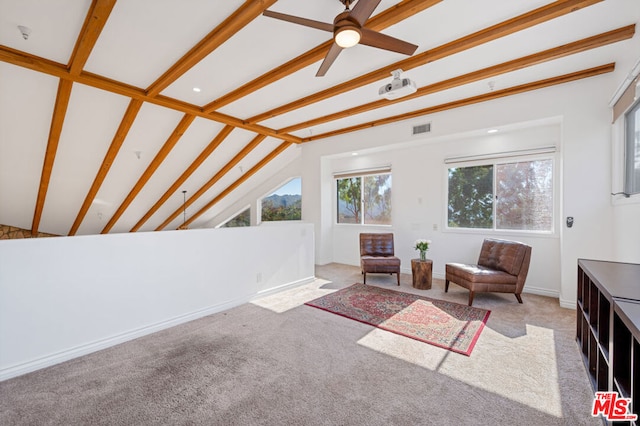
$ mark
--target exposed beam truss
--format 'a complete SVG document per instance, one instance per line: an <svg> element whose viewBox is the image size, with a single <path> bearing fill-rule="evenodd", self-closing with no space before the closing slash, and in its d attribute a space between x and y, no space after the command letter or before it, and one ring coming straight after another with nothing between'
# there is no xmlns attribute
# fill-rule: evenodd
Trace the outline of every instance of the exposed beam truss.
<svg viewBox="0 0 640 426"><path fill-rule="evenodd" d="M143 103L147 102L185 113L182 130L177 128L132 189L102 232L109 232L197 116L227 125L130 231L136 231L157 211L235 128L245 129L258 135L187 201L190 206L268 136L281 139L283 143L189 219L187 226L202 214L292 144L312 141L489 100L589 77L612 71L614 64L607 65L514 87L324 133L303 139L289 133L302 129L354 115L399 102L516 70L629 38L633 36L635 29L632 25L426 86L414 94L396 101L378 101L313 119L277 130L258 123L383 79L393 70L401 68L405 71L514 33L602 1L598 0L559 0L524 14L327 89L247 119L229 116L216 110L322 59L331 43L324 43L202 107L161 95L162 91L273 4L276 0L248 0L146 89L136 87L87 72L83 68L115 4L115 0L93 0L69 63L65 65L0 45L0 60L57 77L60 81L33 219L32 232L37 234L58 144L73 83L80 83L131 98L131 102L117 132L69 233L75 235L88 211ZM404 0L367 21L367 27L376 30L384 29L432 6L442 0ZM181 213L183 206L166 219L157 229L163 229Z"/></svg>

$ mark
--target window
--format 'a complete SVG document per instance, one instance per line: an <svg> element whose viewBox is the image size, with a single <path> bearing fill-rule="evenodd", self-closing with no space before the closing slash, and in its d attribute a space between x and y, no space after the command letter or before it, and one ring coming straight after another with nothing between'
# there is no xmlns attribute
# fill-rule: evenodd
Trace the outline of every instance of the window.
<svg viewBox="0 0 640 426"><path fill-rule="evenodd" d="M390 172L340 177L336 178L337 186L337 223L343 223L373 225L391 225L391 185L392 181Z"/></svg>
<svg viewBox="0 0 640 426"><path fill-rule="evenodd" d="M626 130L625 137L625 176L624 191L628 194L635 194L640 193L640 100L625 115Z"/></svg>
<svg viewBox="0 0 640 426"><path fill-rule="evenodd" d="M447 224L449 228L467 228L551 232L553 228L553 159L541 159L529 161L518 161L466 167L452 167L448 169L448 187Z"/></svg>
<svg viewBox="0 0 640 426"><path fill-rule="evenodd" d="M448 192L449 196L448 209L448 226L459 228L491 228L493 219L493 165L472 167L450 168L448 174Z"/></svg>
<svg viewBox="0 0 640 426"><path fill-rule="evenodd" d="M301 178L294 178L268 196L262 199L261 204L261 221L276 221L301 220Z"/></svg>
<svg viewBox="0 0 640 426"><path fill-rule="evenodd" d="M247 208L230 219L226 222L221 225L220 224L220 228L235 227L241 227L250 226L250 207Z"/></svg>

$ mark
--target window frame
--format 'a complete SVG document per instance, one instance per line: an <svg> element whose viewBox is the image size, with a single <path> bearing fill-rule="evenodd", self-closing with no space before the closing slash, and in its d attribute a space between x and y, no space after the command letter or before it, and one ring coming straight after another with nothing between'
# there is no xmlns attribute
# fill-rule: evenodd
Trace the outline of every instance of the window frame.
<svg viewBox="0 0 640 426"><path fill-rule="evenodd" d="M391 178L391 200L393 200L393 175L390 167L385 167L385 168L339 173L335 173L333 177L333 195L335 203L333 211L334 219L333 221L335 225L340 226L378 227L387 228L391 228L393 225L393 208L391 208L391 213L388 225L379 223L375 224L369 224L364 222L365 218L364 185L361 184L360 199L361 213L361 219L360 223L349 223L339 222L339 205L340 201L338 195L338 180L350 178L358 178L362 180L366 177L384 175L389 175ZM393 206L393 201L391 201L391 206Z"/></svg>
<svg viewBox="0 0 640 426"><path fill-rule="evenodd" d="M443 214L443 221L442 228L443 232L477 234L486 234L498 236L517 235L531 237L558 237L560 214L560 182L561 176L558 165L559 164L557 152L547 152L549 153L518 155L510 156L509 155L490 157L477 160L450 162L444 164ZM501 164L550 160L552 171L552 209L551 230L500 229L496 229L496 179L497 167ZM493 198L492 209L492 228L476 228L450 227L448 218L449 192L449 169L454 168L481 166L493 166L492 194Z"/></svg>
<svg viewBox="0 0 640 426"><path fill-rule="evenodd" d="M249 204L238 210L233 214L216 226L214 227L217 229L221 228L225 228L225 225L229 222L234 219L241 214L245 212L243 211L249 210L249 226L251 226L251 204Z"/></svg>
<svg viewBox="0 0 640 426"><path fill-rule="evenodd" d="M630 117L634 115L633 119L635 119L635 114L640 115L640 99L639 97L623 115L624 138L623 139L623 172L622 185L625 196L631 197L640 195L640 183L633 192L629 181L637 179L636 173L640 174L640 170L635 173L636 168L630 166L640 154L636 149L640 150L640 148L636 147L636 140L629 130L632 128ZM640 132L640 129L635 129L635 123L632 125L636 132Z"/></svg>

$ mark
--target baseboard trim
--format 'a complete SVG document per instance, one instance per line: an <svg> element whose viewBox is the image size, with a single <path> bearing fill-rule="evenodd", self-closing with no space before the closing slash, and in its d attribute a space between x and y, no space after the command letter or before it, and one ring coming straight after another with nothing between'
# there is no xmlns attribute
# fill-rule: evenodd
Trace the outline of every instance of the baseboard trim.
<svg viewBox="0 0 640 426"><path fill-rule="evenodd" d="M560 299L560 306L564 308L575 310L576 310L576 303L577 303L575 299L572 300Z"/></svg>
<svg viewBox="0 0 640 426"><path fill-rule="evenodd" d="M533 287L525 285L524 290L523 288L523 293L528 293L533 294L550 297L554 298L559 299L559 292L554 290L545 289L543 288Z"/></svg>
<svg viewBox="0 0 640 426"><path fill-rule="evenodd" d="M288 283L268 289L262 290L260 291L253 297L249 300L256 300L254 299L277 293L289 289L313 282L317 278L314 276L304 278Z"/></svg>
<svg viewBox="0 0 640 426"><path fill-rule="evenodd" d="M307 277L299 280L259 292L255 295L249 295L185 314L163 321L116 335L108 338L102 339L19 364L9 367L0 370L0 382L51 366L113 346L169 328L213 314L224 311L251 301L256 297L278 292L288 288L295 287L313 281L316 277Z"/></svg>

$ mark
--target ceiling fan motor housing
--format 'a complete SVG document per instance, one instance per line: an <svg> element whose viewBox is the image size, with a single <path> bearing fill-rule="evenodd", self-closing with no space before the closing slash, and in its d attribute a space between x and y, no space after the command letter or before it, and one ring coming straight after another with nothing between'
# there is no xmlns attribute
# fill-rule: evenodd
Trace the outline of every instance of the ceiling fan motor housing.
<svg viewBox="0 0 640 426"><path fill-rule="evenodd" d="M349 11L345 11L338 15L334 20L334 39L339 46L344 47L350 47L359 43L362 33L360 29L360 25L355 19L351 17ZM357 33L357 37L354 33L350 34L349 40L346 45L342 42L340 40L339 34L344 31L352 31Z"/></svg>

